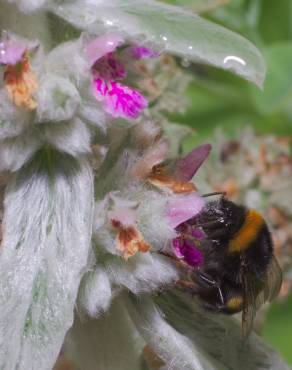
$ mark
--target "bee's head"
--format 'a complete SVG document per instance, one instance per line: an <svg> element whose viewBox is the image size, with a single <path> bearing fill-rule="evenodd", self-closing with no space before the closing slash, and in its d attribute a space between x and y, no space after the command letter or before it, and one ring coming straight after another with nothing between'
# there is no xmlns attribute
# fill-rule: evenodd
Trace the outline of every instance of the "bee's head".
<svg viewBox="0 0 292 370"><path fill-rule="evenodd" d="M208 202L202 215L205 222L209 221L213 221L215 226L211 228L221 229L224 230L223 236L229 237L240 229L241 225L243 224L246 212L246 208L233 202L229 200L224 196L215 201Z"/></svg>

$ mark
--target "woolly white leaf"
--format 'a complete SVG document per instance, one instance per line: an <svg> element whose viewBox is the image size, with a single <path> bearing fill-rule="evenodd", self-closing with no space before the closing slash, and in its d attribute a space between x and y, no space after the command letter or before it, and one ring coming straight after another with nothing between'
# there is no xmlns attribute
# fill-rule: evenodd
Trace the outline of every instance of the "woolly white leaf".
<svg viewBox="0 0 292 370"><path fill-rule="evenodd" d="M122 300L119 298L114 301L109 312L97 320L93 320L81 321L76 315L74 324L67 337L65 348L66 355L73 360L78 367L83 370L141 370L139 357L144 343L138 336L135 328L129 317Z"/></svg>
<svg viewBox="0 0 292 370"><path fill-rule="evenodd" d="M53 5L49 8L58 15L80 28L92 32L99 33L103 30L120 31L136 41L153 43L171 53L177 54L195 61L210 64L225 69L229 69L262 87L266 69L264 61L256 47L244 38L232 32L177 7L164 4L151 0L107 0L105 1L88 1L86 6L83 1L77 1L72 4Z"/></svg>
<svg viewBox="0 0 292 370"><path fill-rule="evenodd" d="M91 171L86 163L81 163L68 156L46 151L43 151L28 165L15 175L8 188L5 200L5 213L3 223L4 232L0 260L0 369L5 370L51 370L66 333L73 321L73 311L79 283L84 269L86 265L91 236L92 218L93 183Z"/></svg>

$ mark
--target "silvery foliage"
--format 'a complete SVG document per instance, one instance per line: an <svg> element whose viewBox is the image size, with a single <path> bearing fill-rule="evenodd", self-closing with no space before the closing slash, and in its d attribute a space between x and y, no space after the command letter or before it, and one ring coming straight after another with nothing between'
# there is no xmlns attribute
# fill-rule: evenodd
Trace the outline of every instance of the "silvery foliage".
<svg viewBox="0 0 292 370"><path fill-rule="evenodd" d="M248 351L241 346L238 325L231 320L202 312L195 303L169 292L152 299L152 294L177 278L178 271L168 260L154 253L138 254L127 262L120 258L115 247L115 236L107 221L107 213L115 196L138 204L138 225L155 252L174 237L174 231L169 227L163 212L169 195L147 189L139 183L132 183L125 174L125 161L134 162L139 152L135 134L136 125L123 122L112 122L104 113L89 91L90 72L83 55L83 37L99 35L106 31L120 32L128 41L146 44L189 59L228 69L261 86L265 75L265 65L258 50L248 41L237 35L187 12L150 0L79 0L74 1L48 0L0 0L0 27L31 45L38 45L31 64L38 78L37 110L33 113L14 106L2 85L0 92L0 170L10 172L4 196L3 237L0 260L0 369L5 370L51 370L68 332L64 347L68 356L83 370L135 370L149 368L141 356L142 350L146 344L150 345L164 361L164 369L267 369L280 370L288 368L255 334L251 339L252 350ZM89 160L93 145L99 144L99 158L93 162Z"/></svg>

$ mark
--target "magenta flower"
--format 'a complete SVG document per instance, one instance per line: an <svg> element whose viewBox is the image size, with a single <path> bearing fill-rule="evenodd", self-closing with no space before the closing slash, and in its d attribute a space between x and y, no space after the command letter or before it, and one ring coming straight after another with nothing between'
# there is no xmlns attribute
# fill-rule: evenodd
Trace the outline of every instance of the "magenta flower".
<svg viewBox="0 0 292 370"><path fill-rule="evenodd" d="M137 91L125 85L112 81L107 82L107 81L100 78L93 79L93 93L97 100L103 102L103 106L106 112L110 114L116 118L121 117L129 119L134 119L138 118L142 110L147 107L147 100Z"/></svg>
<svg viewBox="0 0 292 370"><path fill-rule="evenodd" d="M173 251L176 257L181 259L191 267L198 267L202 265L204 261L204 256L200 246L201 240L205 238L205 234L201 229L197 228L193 225L192 220L200 213L204 206L204 202L202 197L197 193L193 193L172 197L168 204L167 215L170 224L176 231L178 236L172 241ZM211 150L211 144L203 144L193 150L183 158L177 161L175 166L174 175L178 180L187 182L192 179L208 156Z"/></svg>
<svg viewBox="0 0 292 370"><path fill-rule="evenodd" d="M25 51L26 51L26 47L23 43L9 39L5 39L7 40L0 41L0 64L5 65L15 65L21 61Z"/></svg>
<svg viewBox="0 0 292 370"><path fill-rule="evenodd" d="M115 51L117 47L124 43L124 39L120 36L115 34L104 34L104 35L94 39L86 45L86 54L91 68L95 63L97 61L106 55Z"/></svg>
<svg viewBox="0 0 292 370"><path fill-rule="evenodd" d="M200 229L194 227L190 221L194 218L191 219L183 223L176 228L178 235L179 236L172 241L174 252L177 258L181 259L185 262L192 267L197 267L201 266L204 262L204 255L201 249L201 242L205 237L204 232Z"/></svg>
<svg viewBox="0 0 292 370"><path fill-rule="evenodd" d="M130 52L133 58L139 60L147 58L154 58L159 56L159 53L149 48L141 46L134 46L130 48Z"/></svg>
<svg viewBox="0 0 292 370"><path fill-rule="evenodd" d="M92 70L92 90L96 99L101 102L105 111L117 119L118 117L132 120L138 118L142 111L147 107L148 103L141 93L133 88L123 84L119 81L126 77L126 69L115 51L124 41L120 36L108 34L97 38L89 43L86 48L86 54Z"/></svg>
<svg viewBox="0 0 292 370"><path fill-rule="evenodd" d="M185 261L189 266L193 267L197 267L201 266L204 262L204 257L202 251L197 247L196 242L181 238L177 238L173 240L173 246L175 253L176 257Z"/></svg>
<svg viewBox="0 0 292 370"><path fill-rule="evenodd" d="M202 230L194 227L191 222L201 211L204 205L203 198L196 193L190 193L192 194L178 196L174 197L169 201L169 205L167 211L167 216L170 224L176 231L178 236L172 240L173 250L174 253L177 258L181 259L191 267L197 267L202 265L204 261L204 257L203 253L200 249L200 242L205 236Z"/></svg>

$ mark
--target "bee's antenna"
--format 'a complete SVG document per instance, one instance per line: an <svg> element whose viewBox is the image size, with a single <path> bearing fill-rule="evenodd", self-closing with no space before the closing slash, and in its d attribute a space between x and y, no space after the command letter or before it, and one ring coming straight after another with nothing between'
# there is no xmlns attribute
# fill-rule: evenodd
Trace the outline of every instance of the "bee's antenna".
<svg viewBox="0 0 292 370"><path fill-rule="evenodd" d="M227 192L215 192L211 193L203 194L202 197L208 197L218 195L222 195L224 198L227 194Z"/></svg>

